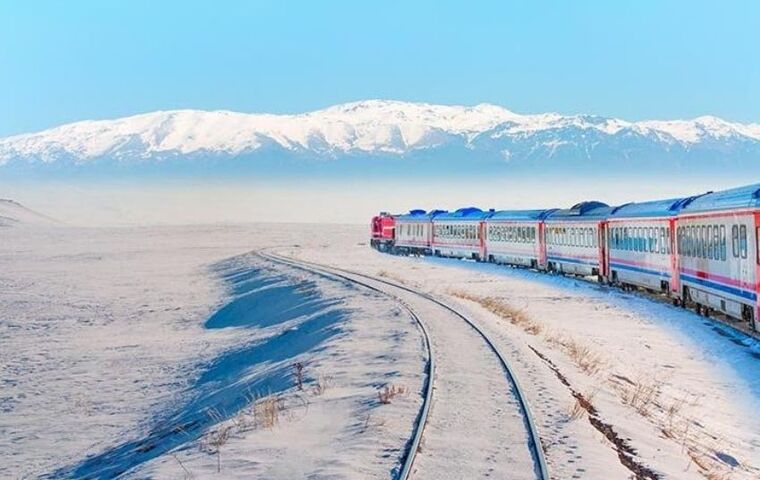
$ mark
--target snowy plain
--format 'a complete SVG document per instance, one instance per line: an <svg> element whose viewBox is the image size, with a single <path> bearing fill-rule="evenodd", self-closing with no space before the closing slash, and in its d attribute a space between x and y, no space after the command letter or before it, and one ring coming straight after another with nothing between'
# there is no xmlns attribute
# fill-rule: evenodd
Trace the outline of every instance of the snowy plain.
<svg viewBox="0 0 760 480"><path fill-rule="evenodd" d="M760 374L760 345L686 311L583 281L464 261L388 256L369 249L364 226L263 224L101 229L11 227L0 229L0 477L85 476L108 479L97 460L128 466L127 478L392 478L419 406L425 358L418 330L393 301L300 271L270 265L247 253L269 247L282 254L378 275L430 291L464 310L481 324L514 366L537 421L553 478L629 478L633 474L622 462L619 450L575 404L579 392L595 406L595 418L615 431L634 452L629 456L666 479L751 479L760 476ZM245 400L276 393L284 406L277 424L237 428L245 419ZM529 331L486 308L487 297L520 309L537 327ZM203 451L205 433L235 426L219 457ZM377 390L387 383L404 387L406 392L387 406L377 403ZM295 388L290 367L298 361L306 364L305 391ZM307 311L265 310L295 295ZM283 341L283 335L312 340L315 332L322 332L316 345ZM474 431L486 445L496 434ZM163 435L178 423L189 427Z"/></svg>

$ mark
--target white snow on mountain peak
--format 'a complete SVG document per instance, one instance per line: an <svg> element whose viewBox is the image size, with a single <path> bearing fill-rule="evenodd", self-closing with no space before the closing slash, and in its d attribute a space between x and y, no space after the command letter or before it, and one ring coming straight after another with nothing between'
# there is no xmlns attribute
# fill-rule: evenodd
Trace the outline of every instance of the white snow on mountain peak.
<svg viewBox="0 0 760 480"><path fill-rule="evenodd" d="M634 122L590 115L562 115L554 113L521 115L496 105L455 106L382 100L367 100L338 105L307 113L287 115L191 110L158 111L111 120L83 121L69 124L36 133L18 135L0 139L0 165L16 158L49 162L64 158L80 162L107 157L118 159L149 159L155 156L212 153L235 155L254 152L264 147L273 146L290 151L321 154L358 152L402 154L415 150L431 148L458 141L469 147L476 138L502 139L515 138L525 139L538 134L550 134L553 138L540 140L543 146L565 141L578 132L592 132L605 136L629 133L665 143L680 143L687 146L708 139L738 138L760 143L760 124L731 123L712 116L704 116L691 120L658 120Z"/></svg>

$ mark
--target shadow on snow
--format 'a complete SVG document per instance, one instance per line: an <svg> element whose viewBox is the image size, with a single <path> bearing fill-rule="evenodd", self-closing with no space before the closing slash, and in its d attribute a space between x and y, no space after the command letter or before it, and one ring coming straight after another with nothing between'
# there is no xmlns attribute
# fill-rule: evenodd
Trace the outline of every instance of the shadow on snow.
<svg viewBox="0 0 760 480"><path fill-rule="evenodd" d="M150 421L152 425L142 438L123 443L75 464L49 474L46 478L104 479L118 476L167 452L199 438L221 418L226 419L233 416L250 403L251 394L262 393L278 393L293 386L289 359L308 351L314 351L328 339L340 333L338 325L348 314L347 309L335 308L338 302L321 298L315 284L305 280L292 284L286 277L261 268L254 267L230 269L231 260L219 265L216 269L231 288L236 297L210 317L204 325L209 329L235 327L260 328L291 322L292 328L259 341L236 347L220 354L209 363L188 390L189 398L176 409L154 415Z"/></svg>

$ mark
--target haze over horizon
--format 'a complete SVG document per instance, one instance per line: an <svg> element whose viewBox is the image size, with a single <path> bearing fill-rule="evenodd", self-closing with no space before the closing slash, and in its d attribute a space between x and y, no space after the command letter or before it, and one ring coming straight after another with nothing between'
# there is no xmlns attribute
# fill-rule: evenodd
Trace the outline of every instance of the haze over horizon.
<svg viewBox="0 0 760 480"><path fill-rule="evenodd" d="M500 208L560 205L593 197L609 203L693 193L751 182L760 172L760 64L751 61L760 42L760 3L739 1L713 5L683 1L619 3L482 2L466 7L438 2L332 3L328 5L241 1L162 3L141 0L123 3L81 2L3 3L0 16L8 20L0 35L0 110L9 114L0 116L0 198L12 198L38 210L77 224L179 223L201 221L360 221L374 210L469 205ZM392 99L363 116L354 112L323 113L369 99ZM217 114L221 112L259 112L279 115Z"/></svg>

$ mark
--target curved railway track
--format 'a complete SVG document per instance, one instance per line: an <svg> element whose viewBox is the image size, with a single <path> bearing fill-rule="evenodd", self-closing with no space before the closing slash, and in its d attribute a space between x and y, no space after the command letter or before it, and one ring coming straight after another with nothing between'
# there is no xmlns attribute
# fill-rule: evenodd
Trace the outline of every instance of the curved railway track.
<svg viewBox="0 0 760 480"><path fill-rule="evenodd" d="M416 296L441 308L468 325L483 341L496 358L510 385L521 414L529 443L528 447L533 461L535 475L538 480L550 480L544 454L535 424L524 394L516 377L509 364L489 337L475 322L453 307L429 294L389 280L340 268L290 258L258 250L259 256L269 261L290 266L328 277L335 278L355 284L384 295L399 303L410 315L420 328L423 335L428 357L427 377L424 388L425 392L422 406L416 420L413 435L408 443L401 461L402 467L397 478L403 480L410 478L413 467L429 417L436 374L434 357L429 330L418 314L400 295L392 293L371 283L380 284Z"/></svg>

